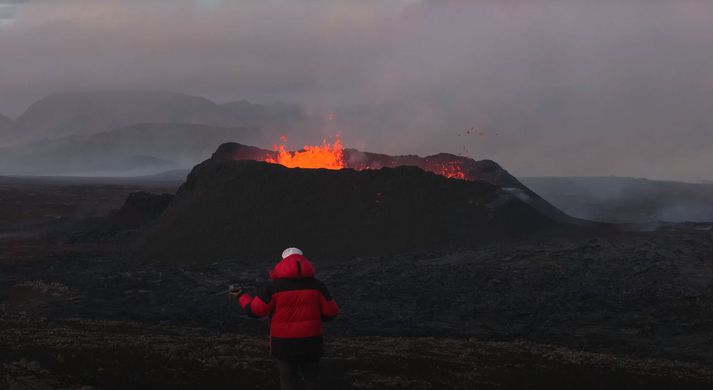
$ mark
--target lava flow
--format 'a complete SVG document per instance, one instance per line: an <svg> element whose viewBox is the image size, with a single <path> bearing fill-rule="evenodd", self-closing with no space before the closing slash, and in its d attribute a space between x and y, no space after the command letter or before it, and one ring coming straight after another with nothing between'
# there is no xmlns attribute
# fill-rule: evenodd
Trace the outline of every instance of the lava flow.
<svg viewBox="0 0 713 390"><path fill-rule="evenodd" d="M306 144L302 150L292 152L287 150L284 145L275 145L275 152L278 154L274 157L267 155L265 162L280 164L290 168L321 168L337 170L345 168L344 157L344 152L341 140L337 138L332 145L325 139L321 145L311 146ZM286 139L282 136L281 141Z"/></svg>

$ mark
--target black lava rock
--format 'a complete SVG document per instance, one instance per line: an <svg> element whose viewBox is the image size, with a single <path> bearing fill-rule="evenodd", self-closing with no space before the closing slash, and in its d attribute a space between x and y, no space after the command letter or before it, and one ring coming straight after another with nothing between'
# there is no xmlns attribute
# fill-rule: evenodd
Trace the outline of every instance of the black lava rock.
<svg viewBox="0 0 713 390"><path fill-rule="evenodd" d="M146 241L145 253L152 259L176 261L214 261L239 257L271 255L280 248L295 245L318 255L354 255L392 253L459 245L469 245L484 240L525 233L553 224L550 219L516 197L487 182L450 179L412 167L404 167L357 171L352 169L333 171L322 169L290 169L276 164L213 158L196 166Z"/></svg>

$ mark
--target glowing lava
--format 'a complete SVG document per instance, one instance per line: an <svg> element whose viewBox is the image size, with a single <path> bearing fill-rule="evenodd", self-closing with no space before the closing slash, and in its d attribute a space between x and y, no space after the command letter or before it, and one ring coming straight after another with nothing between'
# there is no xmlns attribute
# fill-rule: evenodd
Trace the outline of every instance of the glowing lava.
<svg viewBox="0 0 713 390"><path fill-rule="evenodd" d="M267 154L264 161L281 165L291 168L330 169L335 170L350 168L358 170L375 169L386 167L396 167L402 165L413 165L418 166L427 171L449 178L464 180L472 180L463 169L463 161L457 159L445 159L441 158L434 161L426 158L423 164L415 163L409 156L403 157L391 157L383 155L374 155L359 159L349 155L345 157L345 151L340 139L336 138L332 145L325 139L321 145L305 145L302 150L292 151L288 150L284 144L274 145L274 152ZM280 141L286 144L286 136L280 136ZM390 157L385 160L379 157ZM348 166L346 160L350 161Z"/></svg>
<svg viewBox="0 0 713 390"><path fill-rule="evenodd" d="M452 178L464 180L466 179L465 173L464 173L459 163L451 162L442 164L442 169L433 172L448 178Z"/></svg>
<svg viewBox="0 0 713 390"><path fill-rule="evenodd" d="M280 164L290 168L310 168L314 169L319 168L331 169L335 170L345 168L344 157L344 152L341 140L337 138L332 145L325 139L321 145L311 146L306 144L302 150L294 151L288 151L284 145L275 145L274 148L276 153L275 157L268 155L265 162ZM284 142L287 139L283 136L279 138Z"/></svg>

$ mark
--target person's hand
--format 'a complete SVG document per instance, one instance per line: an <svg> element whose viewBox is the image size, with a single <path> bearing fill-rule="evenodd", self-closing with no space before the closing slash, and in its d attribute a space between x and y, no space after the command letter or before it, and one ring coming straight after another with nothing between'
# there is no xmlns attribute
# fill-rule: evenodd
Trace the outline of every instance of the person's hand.
<svg viewBox="0 0 713 390"><path fill-rule="evenodd" d="M228 290L228 294L229 298L234 299L238 298L243 292L241 288L238 286L230 285Z"/></svg>

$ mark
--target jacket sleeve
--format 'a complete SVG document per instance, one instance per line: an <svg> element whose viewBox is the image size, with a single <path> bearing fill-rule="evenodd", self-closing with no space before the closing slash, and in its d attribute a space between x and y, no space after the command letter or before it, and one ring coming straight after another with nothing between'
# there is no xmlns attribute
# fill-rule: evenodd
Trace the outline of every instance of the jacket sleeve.
<svg viewBox="0 0 713 390"><path fill-rule="evenodd" d="M272 314L274 307L274 301L272 298L272 283L267 283L255 297L253 297L246 293L240 295L237 299L240 305L250 317L257 318Z"/></svg>
<svg viewBox="0 0 713 390"><path fill-rule="evenodd" d="M335 300L334 300L326 286L322 283L320 283L321 297L321 316L323 321L329 321L336 317L339 312L339 308Z"/></svg>

